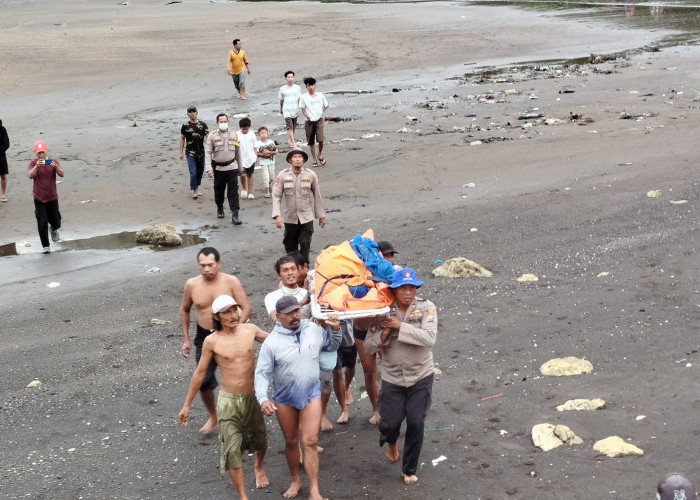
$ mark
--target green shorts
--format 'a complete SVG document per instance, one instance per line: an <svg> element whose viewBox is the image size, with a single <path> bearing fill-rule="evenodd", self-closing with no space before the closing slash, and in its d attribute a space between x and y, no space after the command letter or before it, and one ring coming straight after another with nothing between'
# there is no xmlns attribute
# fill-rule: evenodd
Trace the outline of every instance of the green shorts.
<svg viewBox="0 0 700 500"><path fill-rule="evenodd" d="M216 409L218 419L220 446L220 471L225 474L228 470L242 467L242 451L247 450L253 452L267 450L266 427L262 413L254 392L244 395L234 395L219 390Z"/></svg>

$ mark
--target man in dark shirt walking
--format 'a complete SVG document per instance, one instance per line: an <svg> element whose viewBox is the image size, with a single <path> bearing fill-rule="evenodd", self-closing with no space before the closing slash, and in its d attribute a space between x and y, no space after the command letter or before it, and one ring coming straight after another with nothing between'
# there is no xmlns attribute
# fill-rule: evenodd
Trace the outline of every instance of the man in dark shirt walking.
<svg viewBox="0 0 700 500"><path fill-rule="evenodd" d="M204 146L204 142L208 134L208 128L206 123L198 120L197 109L195 106L188 106L187 111L189 121L182 125L179 145L180 157L181 161L186 155L190 178L190 188L192 191L192 198L195 199L202 195L199 188L204 171L205 155Z"/></svg>

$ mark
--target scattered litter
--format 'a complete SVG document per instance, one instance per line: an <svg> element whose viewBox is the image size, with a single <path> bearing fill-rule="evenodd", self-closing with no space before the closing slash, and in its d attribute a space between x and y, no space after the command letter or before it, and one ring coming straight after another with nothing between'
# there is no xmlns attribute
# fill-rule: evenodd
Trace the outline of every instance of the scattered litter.
<svg viewBox="0 0 700 500"><path fill-rule="evenodd" d="M518 120L522 120L535 119L540 118L544 116L543 113L537 112L526 112L524 113L518 113Z"/></svg>
<svg viewBox="0 0 700 500"><path fill-rule="evenodd" d="M646 193L647 197L652 198L656 198L660 197L662 193L661 192L660 190L651 190Z"/></svg>
<svg viewBox="0 0 700 500"><path fill-rule="evenodd" d="M535 274L527 273L522 275L516 280L519 282L534 282L538 281L538 277Z"/></svg>
<svg viewBox="0 0 700 500"><path fill-rule="evenodd" d="M171 324L171 321L156 318L152 318L150 321L150 325L152 326L161 325L166 325Z"/></svg>
<svg viewBox="0 0 700 500"><path fill-rule="evenodd" d="M57 282L51 282L46 285L47 288L55 288L61 285Z"/></svg>
<svg viewBox="0 0 700 500"><path fill-rule="evenodd" d="M439 368L435 367L433 367L433 373L436 375L441 375L442 373L442 372Z"/></svg>
<svg viewBox="0 0 700 500"><path fill-rule="evenodd" d="M405 118L414 122L418 121L418 118L416 117L406 115Z"/></svg>
<svg viewBox="0 0 700 500"><path fill-rule="evenodd" d="M509 433L505 430L503 429L499 431L499 435L504 436L505 436Z"/></svg>
<svg viewBox="0 0 700 500"><path fill-rule="evenodd" d="M392 92L397 93L398 91L399 93L401 89L396 88L392 88Z"/></svg>
<svg viewBox="0 0 700 500"><path fill-rule="evenodd" d="M462 187L469 188L475 188L476 186L476 184L472 182L464 184L463 185Z"/></svg>
<svg viewBox="0 0 700 500"><path fill-rule="evenodd" d="M480 145L484 143L480 140L477 140L475 141L470 142L470 145L473 146Z"/></svg>
<svg viewBox="0 0 700 500"><path fill-rule="evenodd" d="M610 273L606 271L602 271L604 272L600 272L597 276L598 277L605 277L609 275Z"/></svg>
<svg viewBox="0 0 700 500"><path fill-rule="evenodd" d="M638 415L635 419L636 421L640 421L645 419L647 417L644 415Z"/></svg>
<svg viewBox="0 0 700 500"><path fill-rule="evenodd" d="M413 130L415 129L410 129L405 126L398 130L397 129L397 133L419 133L420 131L419 129Z"/></svg>
<svg viewBox="0 0 700 500"><path fill-rule="evenodd" d="M622 162L624 163L619 163L618 166L631 166L635 164L631 162Z"/></svg>
<svg viewBox="0 0 700 500"><path fill-rule="evenodd" d="M368 398L368 395L366 391L362 391L360 395L360 400L363 399Z"/></svg>
<svg viewBox="0 0 700 500"><path fill-rule="evenodd" d="M575 90L571 88L567 87L566 87L559 90L559 94L568 94L575 93Z"/></svg>
<svg viewBox="0 0 700 500"><path fill-rule="evenodd" d="M503 392L499 394L493 395L480 398L480 401L484 401L497 398L504 396Z"/></svg>
<svg viewBox="0 0 700 500"><path fill-rule="evenodd" d="M16 243L17 246L26 247L30 247L32 246L31 243L30 243L26 241L24 241Z"/></svg>
<svg viewBox="0 0 700 500"><path fill-rule="evenodd" d="M674 205L680 205L688 203L688 200L670 200L670 203Z"/></svg>
<svg viewBox="0 0 700 500"><path fill-rule="evenodd" d="M443 262L441 259L435 259L434 263L439 264Z"/></svg>
<svg viewBox="0 0 700 500"><path fill-rule="evenodd" d="M673 71L677 70L677 67L673 66L669 66L671 67L666 67L665 70L669 71Z"/></svg>
<svg viewBox="0 0 700 500"><path fill-rule="evenodd" d="M443 455L441 455L441 456L437 458L432 460L432 464L433 466L437 466L437 464L447 459L448 458Z"/></svg>
<svg viewBox="0 0 700 500"><path fill-rule="evenodd" d="M150 268L145 272L150 273L157 273L161 272L161 269L157 267L154 267Z"/></svg>
<svg viewBox="0 0 700 500"><path fill-rule="evenodd" d="M135 120L131 126L134 127L140 127L141 125Z"/></svg>
<svg viewBox="0 0 700 500"><path fill-rule="evenodd" d="M685 367L688 368L692 367L692 363L686 363Z"/></svg>
<svg viewBox="0 0 700 500"><path fill-rule="evenodd" d="M40 380L36 379L32 381L25 387L28 388L33 388L42 386L42 382Z"/></svg>
<svg viewBox="0 0 700 500"><path fill-rule="evenodd" d="M474 227L470 229L470 232L477 232L478 230L478 228Z"/></svg>

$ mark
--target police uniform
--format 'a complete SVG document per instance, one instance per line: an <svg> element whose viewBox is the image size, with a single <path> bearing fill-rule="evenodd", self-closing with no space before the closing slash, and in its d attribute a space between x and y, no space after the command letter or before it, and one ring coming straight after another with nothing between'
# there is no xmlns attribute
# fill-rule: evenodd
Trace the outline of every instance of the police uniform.
<svg viewBox="0 0 700 500"><path fill-rule="evenodd" d="M283 244L286 252L300 252L308 261L313 229L313 220L325 217L317 173L303 167L298 175L291 167L282 171L277 175L272 192L272 219L281 216L285 225Z"/></svg>
<svg viewBox="0 0 700 500"><path fill-rule="evenodd" d="M382 382L378 402L378 408L381 418L379 426L381 447L384 443L394 444L398 441L402 420L406 419L406 428L402 466L403 474L415 476L423 443L424 421L431 402L433 378L433 360L432 349L436 341L438 321L434 304L428 300L416 296L404 313L398 310L395 304L391 307L391 315L397 317L401 322L401 327L391 331L385 342L381 342L380 336L382 331L381 325L373 325L368 332L364 344L366 352L371 355L381 351Z"/></svg>
<svg viewBox="0 0 700 500"><path fill-rule="evenodd" d="M205 142L205 164L207 172L214 170L214 196L217 209L217 214L221 219L224 213L223 208L224 198L226 194L232 215L232 221L238 223L239 200L238 187L238 176L242 172L239 142L236 133L232 131L221 132L218 128L215 132L211 133Z"/></svg>

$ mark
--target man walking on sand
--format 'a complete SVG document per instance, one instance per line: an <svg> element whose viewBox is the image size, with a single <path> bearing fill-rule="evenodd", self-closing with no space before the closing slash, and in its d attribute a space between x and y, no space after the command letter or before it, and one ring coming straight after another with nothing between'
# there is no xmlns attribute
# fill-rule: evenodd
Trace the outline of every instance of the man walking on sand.
<svg viewBox="0 0 700 500"><path fill-rule="evenodd" d="M232 213L231 217L233 225L240 225L239 212L240 205L238 189L238 176L244 173L241 161L240 144L236 133L229 130L228 116L221 112L217 117L217 130L208 135L205 141L205 166L208 176L214 178L214 196L217 209L217 218L224 218L224 198L227 197L230 209Z"/></svg>
<svg viewBox="0 0 700 500"><path fill-rule="evenodd" d="M7 202L8 200L6 195L8 168L8 163L6 153L10 146L9 136L6 129L2 124L2 120L0 120L0 197L0 202Z"/></svg>
<svg viewBox="0 0 700 500"><path fill-rule="evenodd" d="M208 134L208 128L206 124L198 119L196 106L188 106L187 111L189 121L182 125L179 144L180 160L186 155L190 178L190 188L192 191L192 198L195 199L202 195L199 189L204 170L205 160L204 142Z"/></svg>
<svg viewBox="0 0 700 500"><path fill-rule="evenodd" d="M286 499L297 496L302 485L299 473L300 459L299 442L301 438L304 451L304 466L310 485L309 499L322 500L318 485L319 465L317 446L321 415L320 385L319 376L320 368L319 361L320 351L336 351L341 341L340 323L337 315L330 315L323 328L315 323L301 319L300 306L296 298L291 296L284 296L275 304L278 321L270 334L261 347L255 372L255 393L264 415L269 416L276 414L280 427L285 439L285 454L292 482L283 495ZM273 402L267 398L270 382L273 386Z"/></svg>
<svg viewBox="0 0 700 500"><path fill-rule="evenodd" d="M295 149L296 145L294 135L295 129L297 125L297 119L299 115L298 101L301 96L301 89L298 85L294 83L295 75L293 71L290 70L285 73L286 84L281 87L279 91L280 111L285 121L285 127L288 133L289 139L289 146Z"/></svg>
<svg viewBox="0 0 700 500"><path fill-rule="evenodd" d="M429 301L416 296L416 290L424 283L417 280L414 270L408 268L395 270L391 285L395 300L388 317L368 331L364 346L368 354L381 353L382 383L379 395L379 409L381 420L379 424L380 447L387 443L386 456L391 463L399 460L398 440L402 423L406 419L402 473L405 484L412 484L418 481L416 474L424 436L424 421L430 407L433 381L433 358L432 351L437 335L437 319L435 306Z"/></svg>
<svg viewBox="0 0 700 500"><path fill-rule="evenodd" d="M302 95L299 100L299 108L306 118L305 127L305 131L313 162L312 167L318 167L315 145L318 141L318 161L322 166L327 164L323 154L324 138L324 127L323 112L329 107L326 99L323 94L316 92L316 80L311 77L306 77L304 83L308 92Z"/></svg>
<svg viewBox="0 0 700 500"><path fill-rule="evenodd" d="M246 70L249 76L250 75L249 62L247 59L246 53L241 48L241 43L240 39L233 39L233 49L229 51L227 64L228 72L232 77L234 85L238 92L237 98L245 100L245 76Z"/></svg>
<svg viewBox="0 0 700 500"><path fill-rule="evenodd" d="M326 219L317 175L311 170L303 168L303 164L308 160L308 154L301 150L293 149L286 156L287 162L292 165L278 174L275 180L272 195L272 217L275 221L277 228L285 228L283 242L286 253L299 252L308 263L313 230L313 220L318 217L320 228L325 227Z"/></svg>
<svg viewBox="0 0 700 500"><path fill-rule="evenodd" d="M201 275L187 280L179 313L181 330L183 335L182 354L185 358L189 358L191 350L191 345L189 333L190 319L190 310L194 304L197 311L197 333L194 340L195 350L195 360L198 365L201 358L204 339L211 334L214 326L211 306L215 298L225 294L230 295L234 298L241 309L239 321L244 324L250 316L251 310L247 297L239 280L234 276L219 272L221 264L219 251L212 247L205 247L198 252L197 258ZM217 419L214 395L214 390L218 385L215 375L216 363L213 359L207 366L205 376L200 388L200 394L203 402L209 414L209 418L199 431L203 434L210 434L215 428Z"/></svg>
<svg viewBox="0 0 700 500"><path fill-rule="evenodd" d="M218 420L220 444L220 470L223 474L227 469L241 500L247 500L242 468L242 451L247 450L255 453L255 476L257 489L269 486L269 481L263 468L263 461L267 447L267 440L265 422L254 392L255 342L262 343L269 334L252 324L240 324L241 308L230 295L220 295L212 302L213 321L216 331L205 338L202 348L202 356L192 377L184 405L178 415L179 425L187 426L190 405L205 379L208 367L212 359L219 368L221 383L216 406Z"/></svg>
<svg viewBox="0 0 700 500"><path fill-rule="evenodd" d="M59 209L56 176L63 177L64 172L58 160L47 156L47 145L42 141L37 141L34 146L34 151L37 157L29 162L27 176L33 180L33 195L38 231L44 254L50 253L49 232L53 242L58 242L60 238L58 231L61 226L61 215Z"/></svg>

